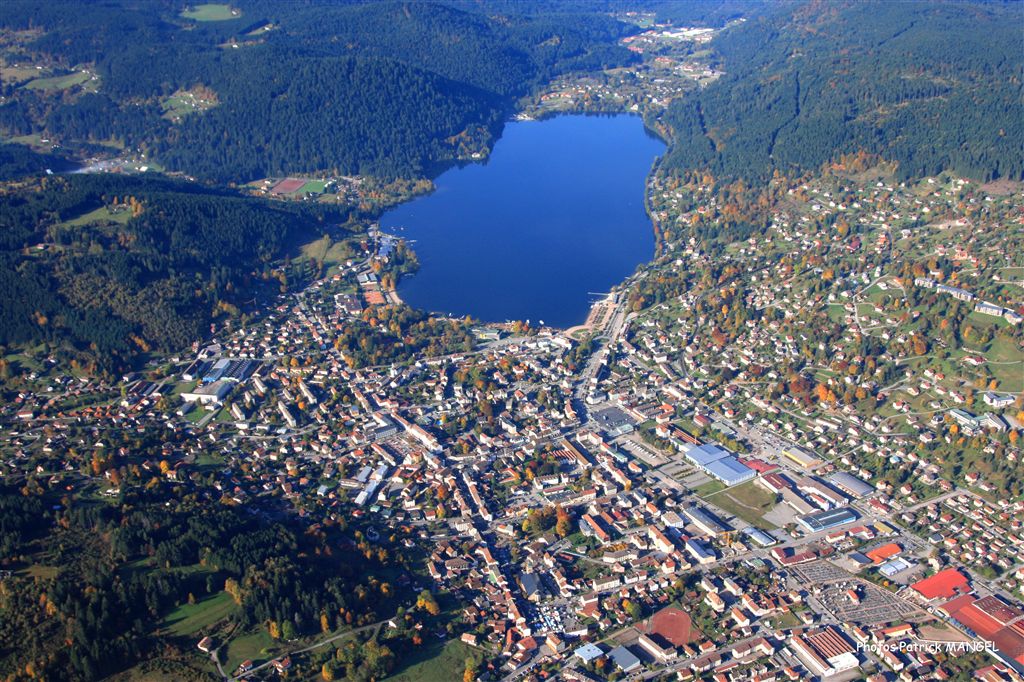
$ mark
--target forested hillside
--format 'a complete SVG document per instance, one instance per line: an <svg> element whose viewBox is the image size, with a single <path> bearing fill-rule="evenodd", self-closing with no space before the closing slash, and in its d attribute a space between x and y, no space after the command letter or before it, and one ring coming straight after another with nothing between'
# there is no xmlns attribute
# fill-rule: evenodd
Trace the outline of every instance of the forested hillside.
<svg viewBox="0 0 1024 682"><path fill-rule="evenodd" d="M177 485L162 484L134 462L121 461L119 480L152 481L144 490L141 484L117 506L83 501L60 505L60 493L31 482L22 489L0 487L0 547L5 561L24 559L37 563L39 578L20 590L0 594L0 617L6 625L0 633L0 674L15 679L96 680L167 651L161 644L193 649L194 643L175 636L174 629L161 628L162 620L176 607L204 599L220 599L243 626L272 624L286 640L348 623L365 624L393 614L396 590L378 577L397 561L384 550L359 552L342 522L311 532L288 521L267 521L240 508L216 504L216 500L179 499ZM181 679L179 669L163 679ZM210 678L196 672L196 679Z"/></svg>
<svg viewBox="0 0 1024 682"><path fill-rule="evenodd" d="M0 343L5 345L49 342L75 355L75 349L103 369L117 369L142 351L178 349L199 338L215 314L237 314L235 303L271 272L271 264L286 254L297 238L318 234L326 220L339 220L343 214L213 192L180 182L88 175L45 177L0 197Z"/></svg>
<svg viewBox="0 0 1024 682"><path fill-rule="evenodd" d="M390 176L423 175L433 164L450 161L487 146L510 110L512 100L546 79L563 71L626 63L635 57L615 42L631 28L609 17L591 14L496 15L425 2L346 3L240 2L238 18L214 22L195 22L179 15L187 4L154 2L86 4L58 0L41 8L34 2L13 0L0 9L0 28L42 31L19 33L19 53L26 59L56 59L67 69L93 64L99 80L94 92L72 90L58 98L6 84L7 101L0 106L0 134L17 135L42 134L68 144L83 141L142 149L169 168L216 181L245 181L270 174L322 170ZM162 115L161 103L171 94L198 86L212 89L219 103L208 112L173 121Z"/></svg>
<svg viewBox="0 0 1024 682"><path fill-rule="evenodd" d="M945 3L868 2L810 2L759 17L724 32L712 44L724 61L725 76L697 95L675 101L667 116L676 138L668 163L680 169L710 169L717 178L763 182L777 169L783 172L812 170L843 153L863 151L896 161L904 177L934 174L946 168L980 179L1024 177L1024 115L1020 59L1023 12L1020 5Z"/></svg>

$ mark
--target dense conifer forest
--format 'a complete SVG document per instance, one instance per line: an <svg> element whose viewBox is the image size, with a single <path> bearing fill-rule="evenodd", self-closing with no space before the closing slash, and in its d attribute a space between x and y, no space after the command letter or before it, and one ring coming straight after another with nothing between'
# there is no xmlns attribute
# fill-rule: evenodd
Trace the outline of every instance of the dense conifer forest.
<svg viewBox="0 0 1024 682"><path fill-rule="evenodd" d="M0 106L0 128L15 136L39 132L61 139L117 144L144 149L171 169L216 181L250 180L270 174L319 170L410 177L456 157L460 140L482 147L498 132L515 98L557 73L628 63L635 56L614 42L631 29L609 17L595 14L493 15L430 3L299 3L241 2L239 19L222 22L193 22L178 16L185 3L82 4L75 2L38 3L13 1L0 14L0 25L15 29L43 29L44 34L23 44L24 55L45 54L68 66L94 64L102 86L98 91L55 104L36 94L7 87L8 101ZM213 89L220 103L209 112L174 123L161 116L160 99L198 85Z"/></svg>
<svg viewBox="0 0 1024 682"><path fill-rule="evenodd" d="M70 74L84 68L97 85L74 87L57 96L6 81L0 87L0 134L56 140L61 146L44 155L17 144L0 144L0 178L37 178L1 196L0 328L2 344L64 343L111 370L144 351L177 348L203 335L212 317L237 303L238 293L267 278L273 261L284 256L297 235L311 235L348 214L273 205L183 183L42 175L98 150L127 149L211 186L300 171L404 177L432 176L457 159L490 147L518 97L561 73L626 64L638 58L617 42L640 29L611 17L614 4L473 2L238 2L236 17L210 23L188 19L184 2L87 3L10 0L0 12L0 28L14 32L7 59L48 60ZM710 172L717 180L759 186L773 174L810 172L843 153L862 152L898 162L902 176L929 174L948 168L981 179L1024 175L1019 49L1020 6L950 3L677 3L654 0L635 4L665 21L730 27L714 40L711 53L725 74L718 82L673 101L661 126L673 139L665 167ZM187 116L167 116L167 98L185 91L203 93L210 106ZM120 215L102 225L67 227L68 221L106 206Z"/></svg>
<svg viewBox="0 0 1024 682"><path fill-rule="evenodd" d="M5 557L17 557L45 546L52 547L46 559L63 568L54 580L35 582L29 589L4 596L6 624L0 633L0 655L9 665L12 653L36 662L30 677L69 680L96 680L122 670L126 663L154 654L160 639L153 634L163 617L176 606L225 592L232 598L240 623L248 626L272 623L286 639L321 631L323 624L369 623L392 613L394 589L379 577L400 558L383 550L370 552L354 545L341 551L343 524L308 532L283 521L261 519L241 509L190 499L164 504L173 491L150 485L142 492L126 496L118 506L85 502L64 506L55 492L39 488L0 488L0 547ZM61 639L64 646L52 647L55 637Z"/></svg>
<svg viewBox="0 0 1024 682"><path fill-rule="evenodd" d="M180 349L201 336L215 314L233 312L241 298L253 296L253 288L270 277L271 265L287 254L301 239L313 236L346 217L346 211L240 197L232 192L208 189L180 181L99 175L42 176L0 196L0 328L4 345L46 342L104 370L123 368L140 351ZM105 212L106 217L89 224L75 224L72 220L95 211Z"/></svg>
<svg viewBox="0 0 1024 682"><path fill-rule="evenodd" d="M717 178L763 184L776 169L784 173L811 171L844 153L865 152L898 162L903 177L930 175L947 168L978 179L1024 178L1021 50L1021 6L997 4L870 2L828 3L812 2L757 17L722 34L714 43L726 75L697 95L675 100L666 118L676 136L667 163L679 169L709 169Z"/></svg>

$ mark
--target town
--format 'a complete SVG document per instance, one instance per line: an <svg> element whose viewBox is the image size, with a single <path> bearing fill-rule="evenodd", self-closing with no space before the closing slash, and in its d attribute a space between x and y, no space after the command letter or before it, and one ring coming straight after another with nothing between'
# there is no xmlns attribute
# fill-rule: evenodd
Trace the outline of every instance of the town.
<svg viewBox="0 0 1024 682"><path fill-rule="evenodd" d="M840 171L786 191L791 198L760 241L719 249L676 235L723 212L714 202L679 212L700 185L669 189L656 177L649 192L662 240L660 257L612 293L613 310L582 338L548 328L464 323L472 339L463 350L374 366L335 341L349 320L386 325L379 282L394 252L373 246L298 293L281 295L278 306L256 323L219 332L214 341L115 385L58 376L28 377L18 403L5 407L5 476L27 467L117 497L121 452L104 452L110 431L175 431L185 437L143 468L182 488L211 485L231 504L301 513L306 519L352 517L366 522L370 540L397 532L430 546L422 577L432 592L457 596L457 643L481 655L496 680L555 673L566 679L701 677L710 672L715 679L940 679L975 666L989 679L1012 679L1024 659L1023 565L1019 462L1021 367L1019 232L998 227L1022 219L1020 193L994 193L948 176L910 185L862 182ZM634 306L654 278L682 291L657 303ZM102 461L98 476L56 456L73 441L84 461ZM226 662L244 676L250 663Z"/></svg>
<svg viewBox="0 0 1024 682"><path fill-rule="evenodd" d="M395 283L415 266L415 246L371 223L359 234L305 246L301 261L317 274L299 288L285 286L263 313L219 318L208 339L112 381L65 370L44 353L26 349L3 360L4 381L17 388L17 399L0 407L0 477L37 480L79 497L116 502L132 487L162 491L170 499L205 498L265 518L298 520L311 530L341 526L352 539L338 550L411 556L398 579L406 605L367 622L323 616L322 634L289 638L274 621L245 632L226 622L232 588L216 585L172 631L193 641L194 660L225 679L342 679L353 641L369 652L401 637L447 661L435 679L615 681L620 680L1020 680L1024 674L1024 273L1024 191L1018 182L977 183L950 173L905 181L880 158L856 154L796 179L776 175L767 188L720 187L706 174L652 170L644 196L657 238L657 255L597 303L587 323L569 330L430 315L402 304ZM661 111L671 99L721 77L703 49L714 30L654 26L623 41L645 59L636 66L561 77L521 104L523 119L571 111ZM383 184L343 176L271 178L248 184L247 193L281 199L384 206L429 190L429 181ZM770 220L759 230L740 219L767 205ZM186 92L189 108L216 104Z"/></svg>

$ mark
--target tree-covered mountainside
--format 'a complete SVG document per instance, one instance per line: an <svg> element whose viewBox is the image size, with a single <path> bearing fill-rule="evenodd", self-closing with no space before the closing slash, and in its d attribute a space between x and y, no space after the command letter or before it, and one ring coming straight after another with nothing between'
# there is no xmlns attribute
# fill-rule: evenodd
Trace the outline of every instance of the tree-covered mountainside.
<svg viewBox="0 0 1024 682"><path fill-rule="evenodd" d="M190 495L181 500L176 483L161 482L168 465L148 471L136 461L95 459L83 468L110 471L117 481L151 481L119 499L119 505L61 498L62 489L50 490L33 481L20 488L0 487L0 548L7 569L31 563L37 579L20 583L24 589L1 591L0 614L6 626L0 634L0 674L9 679L96 680L123 670L179 644L184 651L195 647L168 616L203 600L218 600L243 626L271 626L271 631L287 640L349 624L361 625L394 615L398 590L385 581L401 557L381 547L372 552L364 540L356 541L344 521L310 531L300 522L264 519L245 510ZM160 679L182 679L184 667ZM192 670L193 679L212 679L208 674Z"/></svg>
<svg viewBox="0 0 1024 682"><path fill-rule="evenodd" d="M946 3L875 2L810 2L782 9L723 32L712 45L721 56L726 76L698 94L675 101L666 116L676 138L667 163L680 169L708 169L718 178L763 182L777 169L785 173L813 170L841 154L863 151L896 161L903 177L929 175L947 168L980 179L1024 177L1024 108L1022 102L1021 27L1024 16L1021 5Z"/></svg>
<svg viewBox="0 0 1024 682"><path fill-rule="evenodd" d="M615 42L632 29L610 17L594 14L495 14L425 2L345 3L238 2L239 18L213 22L192 21L181 14L187 3L134 2L93 4L60 1L46 4L13 0L0 9L0 27L20 31L18 48L25 59L51 58L67 70L92 64L99 86L57 98L10 83L4 85L5 102L0 105L0 131L9 135L43 134L67 144L77 140L139 148L174 170L218 181L248 180L269 174L321 170L394 176L422 175L437 162L447 162L481 148L493 138L516 97L559 72L627 63L635 57ZM162 104L171 94L199 86L212 90L218 104L206 113L174 121L163 115Z"/></svg>
<svg viewBox="0 0 1024 682"><path fill-rule="evenodd" d="M38 153L23 145L17 144L0 144L0 182L11 180L33 175L38 175L50 170L54 172L67 169L69 165L67 161L61 157L51 154Z"/></svg>
<svg viewBox="0 0 1024 682"><path fill-rule="evenodd" d="M339 220L343 214L205 190L188 183L101 175L75 175L63 177L46 176L0 195L0 344L15 345L45 342L106 369L119 368L141 351L179 349L200 337L216 314L236 314L237 299L270 274L271 264L285 256L298 238L319 233L327 220Z"/></svg>

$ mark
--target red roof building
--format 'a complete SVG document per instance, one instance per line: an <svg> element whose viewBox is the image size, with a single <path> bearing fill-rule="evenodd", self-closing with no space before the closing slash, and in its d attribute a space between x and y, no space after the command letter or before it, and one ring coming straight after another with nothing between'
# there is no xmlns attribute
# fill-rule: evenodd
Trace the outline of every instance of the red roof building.
<svg viewBox="0 0 1024 682"><path fill-rule="evenodd" d="M1024 665L1024 620L1020 620L1023 612L993 596L977 599L972 595L964 595L944 605L940 608L952 618L982 638L989 641L1006 656Z"/></svg>
<svg viewBox="0 0 1024 682"><path fill-rule="evenodd" d="M968 579L958 570L954 568L948 568L913 584L911 588L927 600L942 598L950 599L960 593L964 593L969 590Z"/></svg>
<svg viewBox="0 0 1024 682"><path fill-rule="evenodd" d="M897 543L890 543L866 552L866 556L872 560L874 564L879 564L899 554L903 550Z"/></svg>
<svg viewBox="0 0 1024 682"><path fill-rule="evenodd" d="M760 474L766 473L778 469L777 466L756 458L738 458L740 463L755 471Z"/></svg>

